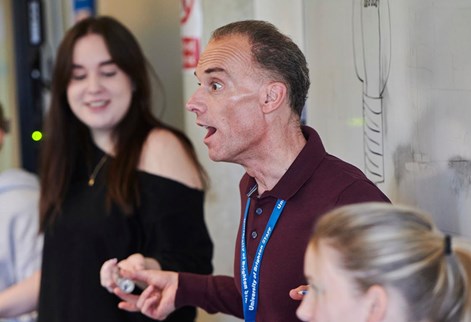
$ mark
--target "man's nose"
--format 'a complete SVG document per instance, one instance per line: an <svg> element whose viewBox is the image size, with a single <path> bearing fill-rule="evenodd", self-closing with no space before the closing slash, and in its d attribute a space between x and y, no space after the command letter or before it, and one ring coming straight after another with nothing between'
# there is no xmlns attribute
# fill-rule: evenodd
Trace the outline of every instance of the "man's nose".
<svg viewBox="0 0 471 322"><path fill-rule="evenodd" d="M185 106L186 110L193 112L196 114L202 113L203 112L205 108L204 99L202 93L202 88L198 88L192 95L187 102Z"/></svg>

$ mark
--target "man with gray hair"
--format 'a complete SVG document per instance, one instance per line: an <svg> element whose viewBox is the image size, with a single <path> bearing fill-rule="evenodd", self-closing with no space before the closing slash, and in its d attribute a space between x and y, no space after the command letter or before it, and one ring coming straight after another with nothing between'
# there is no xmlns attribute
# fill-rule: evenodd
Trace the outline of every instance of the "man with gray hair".
<svg viewBox="0 0 471 322"><path fill-rule="evenodd" d="M290 292L301 295L307 287L299 285L306 283L303 271L304 250L314 224L323 213L341 205L370 201L389 202L388 198L357 168L327 153L317 132L311 127L301 124L301 117L310 84L309 73L305 56L294 42L271 24L263 21L249 20L235 22L219 28L214 32L198 63L195 74L200 85L185 107L196 115L196 123L208 131L203 141L208 148L209 157L214 161L231 162L243 166L246 172L240 182L241 218L235 250L234 268L235 276L212 276L162 271L136 271L124 276L151 285L138 297L115 289L115 293L124 300L118 306L129 311L140 311L150 317L161 320L178 307L189 305L200 307L210 313L221 312L243 318L248 322L284 322L299 321L294 314L299 303L289 297Z"/></svg>

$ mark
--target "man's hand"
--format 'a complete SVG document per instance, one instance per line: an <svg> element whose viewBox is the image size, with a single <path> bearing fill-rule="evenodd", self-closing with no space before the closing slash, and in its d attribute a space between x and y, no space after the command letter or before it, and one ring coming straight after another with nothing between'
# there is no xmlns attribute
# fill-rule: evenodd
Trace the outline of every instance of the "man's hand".
<svg viewBox="0 0 471 322"><path fill-rule="evenodd" d="M131 255L127 258L119 262L115 259L111 259L104 262L101 268L100 273L100 277L101 285L107 289L111 294L115 288L118 287L117 282L121 275L121 271L124 270L131 272L147 269L153 269L160 270L161 268L160 264L156 260L152 258L145 257L141 254L137 253ZM146 288L148 284L136 283L142 289Z"/></svg>
<svg viewBox="0 0 471 322"><path fill-rule="evenodd" d="M290 290L289 295L293 300L297 300L299 301L303 299L304 294L308 289L309 288L308 285L301 285L294 289Z"/></svg>
<svg viewBox="0 0 471 322"><path fill-rule="evenodd" d="M175 310L175 299L178 286L178 273L169 271L153 270L130 271L122 270L121 275L125 278L131 279L139 283L143 283L149 285L139 296L124 293L118 288L114 288L114 293L123 300L118 306L124 310L134 312L139 310L145 315L154 319L163 320Z"/></svg>

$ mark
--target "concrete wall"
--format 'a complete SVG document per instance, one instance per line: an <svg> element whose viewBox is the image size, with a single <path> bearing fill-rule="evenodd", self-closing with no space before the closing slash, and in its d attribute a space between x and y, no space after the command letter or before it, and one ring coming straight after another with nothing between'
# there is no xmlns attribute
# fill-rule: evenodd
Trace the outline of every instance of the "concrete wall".
<svg viewBox="0 0 471 322"><path fill-rule="evenodd" d="M471 119L471 0L409 0L379 1L381 8L381 21L377 21L376 7L363 8L364 26L364 49L357 52L356 61L353 52L353 46L362 45L359 37L351 31L361 25L352 24L353 4L359 4L363 1L339 0L307 0L305 13L307 53L311 68L312 85L308 102L309 120L319 131L329 151L365 169L363 126L364 122L362 100L365 87L356 76L354 60L360 65L360 75L370 68L373 76L383 73L383 81L390 61L390 72L382 99L382 141L384 145L384 181L378 185L396 202L417 206L431 213L441 229L453 234L460 234L471 237L471 218L469 214L471 205L471 133L470 129ZM376 38L381 29L381 46L390 44L392 48L380 47ZM374 52L374 56L362 54ZM384 64L377 63L379 57Z"/></svg>
<svg viewBox="0 0 471 322"><path fill-rule="evenodd" d="M179 1L145 0L134 1L120 0L99 0L97 11L100 14L110 15L116 17L128 27L137 37L148 60L163 84L163 92L157 92L158 84L154 81L154 112L162 120L184 130L184 125L183 114L184 114L182 94L182 81L179 37L180 33L179 20ZM165 105L162 111L162 104Z"/></svg>

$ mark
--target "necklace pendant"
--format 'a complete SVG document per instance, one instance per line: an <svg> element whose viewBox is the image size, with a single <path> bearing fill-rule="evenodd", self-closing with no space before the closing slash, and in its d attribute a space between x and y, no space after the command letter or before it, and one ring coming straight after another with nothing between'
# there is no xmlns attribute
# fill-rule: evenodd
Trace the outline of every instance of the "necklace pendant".
<svg viewBox="0 0 471 322"><path fill-rule="evenodd" d="M89 187L94 186L95 182L95 179L107 159L107 155L105 154L100 160L93 170L93 171L89 178L88 183Z"/></svg>

